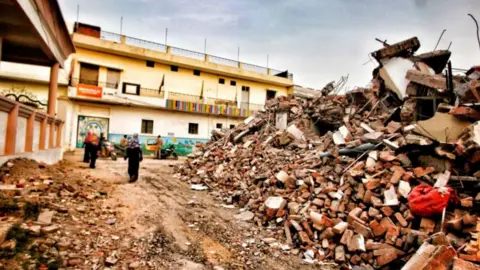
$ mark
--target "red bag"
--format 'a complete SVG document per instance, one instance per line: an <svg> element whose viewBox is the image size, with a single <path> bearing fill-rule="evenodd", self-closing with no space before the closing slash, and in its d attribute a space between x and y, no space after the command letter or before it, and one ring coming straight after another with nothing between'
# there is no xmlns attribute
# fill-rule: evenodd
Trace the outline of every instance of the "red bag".
<svg viewBox="0 0 480 270"><path fill-rule="evenodd" d="M442 214L443 210L447 207L448 203L451 202L455 203L457 199L455 192L452 188L448 187L438 189L428 185L422 184L415 187L409 195L408 200L409 207L412 213L419 216L424 217L430 217Z"/></svg>

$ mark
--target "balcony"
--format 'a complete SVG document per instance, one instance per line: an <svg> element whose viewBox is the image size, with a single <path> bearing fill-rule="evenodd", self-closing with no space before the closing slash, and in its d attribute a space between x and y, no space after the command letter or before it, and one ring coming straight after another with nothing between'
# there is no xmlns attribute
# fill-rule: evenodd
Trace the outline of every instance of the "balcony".
<svg viewBox="0 0 480 270"><path fill-rule="evenodd" d="M112 83L74 78L71 78L68 90L68 97L75 99L102 103L155 108L165 108L171 110L181 111L193 113L219 115L244 118L254 115L256 111L262 110L264 106L261 104L256 104L245 102L237 102L233 100L226 100L199 96L167 91L160 91L157 89L152 89L140 87L138 95L134 94L123 93L119 83Z"/></svg>
<svg viewBox="0 0 480 270"><path fill-rule="evenodd" d="M174 92L168 92L166 102L166 108L174 110L199 113L237 117L248 117L255 114L256 111L263 109L263 104L256 104L245 102L237 102L233 100L224 100L215 98L205 97Z"/></svg>

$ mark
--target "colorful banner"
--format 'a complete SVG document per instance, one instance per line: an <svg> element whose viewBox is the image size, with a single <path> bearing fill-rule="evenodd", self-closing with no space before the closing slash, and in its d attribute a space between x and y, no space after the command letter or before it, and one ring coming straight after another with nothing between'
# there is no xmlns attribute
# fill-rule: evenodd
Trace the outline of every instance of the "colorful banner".
<svg viewBox="0 0 480 270"><path fill-rule="evenodd" d="M79 83L77 87L77 95L80 96L90 97L97 98L102 98L103 92L103 88L98 86L88 85Z"/></svg>
<svg viewBox="0 0 480 270"><path fill-rule="evenodd" d="M254 114L256 112L253 110L244 109L233 106L219 105L214 105L204 104L192 102L182 101L167 99L166 102L166 107L169 109L184 111L191 112L205 113L219 115L224 115L238 117L248 117Z"/></svg>

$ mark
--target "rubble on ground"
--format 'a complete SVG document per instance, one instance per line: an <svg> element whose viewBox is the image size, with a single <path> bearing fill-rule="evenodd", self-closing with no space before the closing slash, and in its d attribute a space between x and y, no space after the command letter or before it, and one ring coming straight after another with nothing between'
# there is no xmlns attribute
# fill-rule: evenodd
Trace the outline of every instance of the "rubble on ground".
<svg viewBox="0 0 480 270"><path fill-rule="evenodd" d="M213 132L211 140L202 150L191 154L185 164L177 168L178 175L193 186L208 189L227 205L236 205L253 214L239 214L238 219L245 221L251 220L260 226L275 228L264 244L295 254L300 253L306 264L331 260L344 267L358 269L435 269L464 269L480 269L475 263L480 263L478 210L480 195L477 191L480 181L480 132L477 89L480 85L478 68L474 68L465 76L441 75L450 57L450 51L436 51L420 55L414 55L420 44L416 37L383 48L371 54L379 63L369 88L356 89L344 95L322 93L313 98L280 97L268 102L265 109L230 131Z"/></svg>
<svg viewBox="0 0 480 270"><path fill-rule="evenodd" d="M110 234L108 221L114 219L116 215L116 210L99 206L106 198L107 194L93 177L76 174L64 164L50 166L25 159L16 159L9 162L0 168L0 268L11 269L57 269L61 268L78 269L98 269L105 266L115 264L116 257L108 253L118 249L120 237Z"/></svg>

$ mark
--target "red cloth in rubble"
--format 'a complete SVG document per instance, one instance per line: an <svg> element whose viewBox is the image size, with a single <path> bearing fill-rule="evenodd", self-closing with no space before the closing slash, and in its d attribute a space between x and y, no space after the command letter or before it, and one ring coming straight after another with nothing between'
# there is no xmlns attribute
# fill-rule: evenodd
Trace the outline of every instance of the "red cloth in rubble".
<svg viewBox="0 0 480 270"><path fill-rule="evenodd" d="M451 187L447 187L441 190L428 185L422 184L415 187L409 195L408 200L409 207L412 213L415 215L423 217L430 217L442 214L444 208L446 208L449 202L453 202L457 201L455 192Z"/></svg>

